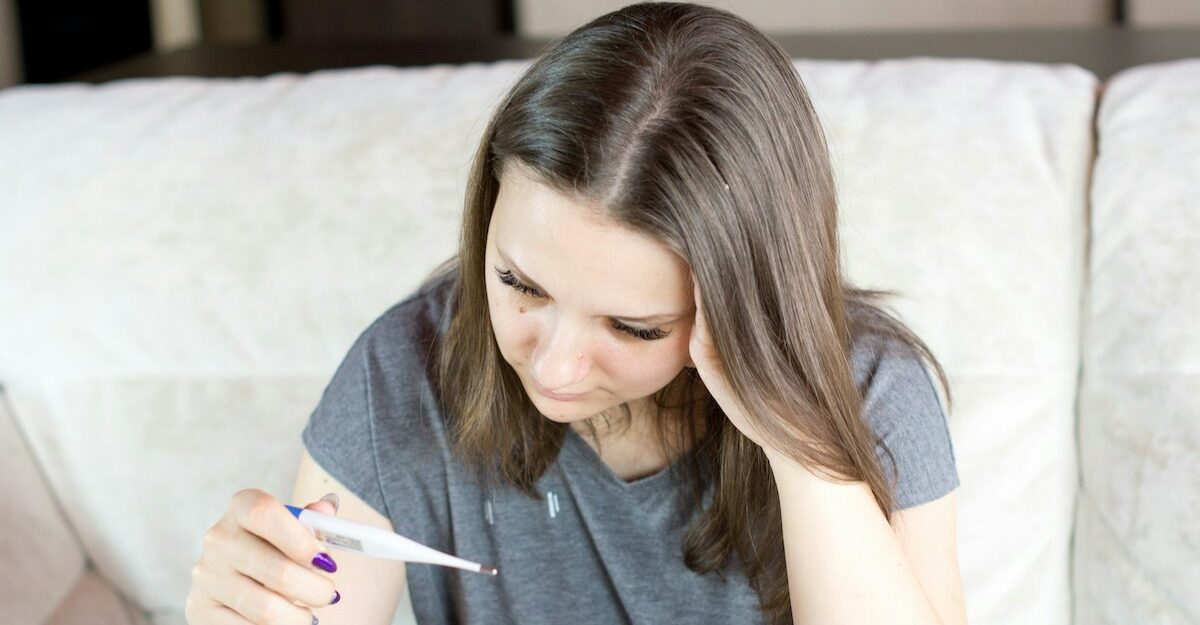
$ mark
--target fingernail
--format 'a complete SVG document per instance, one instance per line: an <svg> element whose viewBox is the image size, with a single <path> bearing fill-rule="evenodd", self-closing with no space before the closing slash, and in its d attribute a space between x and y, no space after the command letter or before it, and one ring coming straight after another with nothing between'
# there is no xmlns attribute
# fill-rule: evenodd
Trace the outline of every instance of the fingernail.
<svg viewBox="0 0 1200 625"><path fill-rule="evenodd" d="M337 571L337 566L333 559L325 552L318 552L311 561L313 565L327 572L331 573Z"/></svg>
<svg viewBox="0 0 1200 625"><path fill-rule="evenodd" d="M335 593L331 602L330 601L330 605L335 604L339 602L341 598L340 594L341 593L336 590L335 589Z"/></svg>
<svg viewBox="0 0 1200 625"><path fill-rule="evenodd" d="M326 501L332 504L335 510L335 514L339 508L340 498L336 493L332 493L328 493L321 498L322 501Z"/></svg>

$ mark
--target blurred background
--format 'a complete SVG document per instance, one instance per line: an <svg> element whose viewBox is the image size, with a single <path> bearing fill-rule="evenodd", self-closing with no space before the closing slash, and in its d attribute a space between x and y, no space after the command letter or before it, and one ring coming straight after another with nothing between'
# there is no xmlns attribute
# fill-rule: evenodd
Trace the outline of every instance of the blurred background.
<svg viewBox="0 0 1200 625"><path fill-rule="evenodd" d="M0 0L0 88L16 84L70 81L99 81L138 76L187 75L234 76L380 63L398 65L497 60L534 56L542 44L601 14L629 3L621 0L104 0ZM797 2L770 0L729 0L705 3L732 9L781 41L794 55L821 58L892 56L903 54L961 55L1078 63L1105 76L1111 67L1196 54L1200 24L1200 0L976 0L968 3L952 0L808 0ZM1027 45L988 35L1027 33ZM1115 60L1111 55L1132 53L1143 56ZM919 36L933 32L943 35L935 39Z"/></svg>

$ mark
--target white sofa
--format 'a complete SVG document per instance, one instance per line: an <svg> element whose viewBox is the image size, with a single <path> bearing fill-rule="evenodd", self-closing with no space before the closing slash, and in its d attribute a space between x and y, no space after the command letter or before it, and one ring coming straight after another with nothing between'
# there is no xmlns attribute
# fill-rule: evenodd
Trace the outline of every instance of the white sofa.
<svg viewBox="0 0 1200 625"><path fill-rule="evenodd" d="M469 159L498 98L529 60L400 69L378 66L239 79L178 78L17 87L0 92L0 412L0 557L0 622L56 625L178 624L203 533L239 488L255 486L288 498L301 445L299 433L338 362L361 330L454 249ZM970 622L974 625L1200 624L1200 127L1200 59L1136 67L1103 81L1079 66L918 57L874 62L796 60L829 136L841 192L846 267L857 284L901 290L894 309L926 339L947 369L956 399L950 422L960 474L959 545ZM405 605L395 622L412 622Z"/></svg>

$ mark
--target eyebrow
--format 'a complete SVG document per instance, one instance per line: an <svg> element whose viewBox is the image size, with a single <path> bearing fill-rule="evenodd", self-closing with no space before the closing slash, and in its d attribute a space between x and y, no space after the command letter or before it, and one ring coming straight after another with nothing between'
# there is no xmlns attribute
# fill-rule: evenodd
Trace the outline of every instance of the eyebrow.
<svg viewBox="0 0 1200 625"><path fill-rule="evenodd" d="M668 313L643 316L630 316L608 315L611 318L623 321L632 321L644 323L673 321L683 317L683 314L675 314ZM498 254L509 266L511 271L517 275L526 285L536 288L549 297L548 292L520 269L504 251L497 246L496 249Z"/></svg>

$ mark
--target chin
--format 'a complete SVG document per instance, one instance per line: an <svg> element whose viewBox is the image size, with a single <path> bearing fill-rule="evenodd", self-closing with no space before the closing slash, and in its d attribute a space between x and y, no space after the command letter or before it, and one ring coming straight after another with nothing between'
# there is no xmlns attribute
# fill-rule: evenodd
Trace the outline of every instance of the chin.
<svg viewBox="0 0 1200 625"><path fill-rule="evenodd" d="M554 411L549 411L539 410L540 413L546 418L552 421L563 424L569 424L584 420L588 417L574 414L564 414Z"/></svg>
<svg viewBox="0 0 1200 625"><path fill-rule="evenodd" d="M565 411L562 409L547 409L538 405L538 412L547 419L554 422L567 425L588 420L596 414L592 411Z"/></svg>

